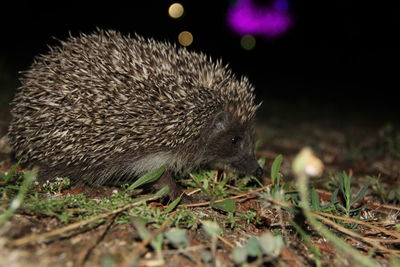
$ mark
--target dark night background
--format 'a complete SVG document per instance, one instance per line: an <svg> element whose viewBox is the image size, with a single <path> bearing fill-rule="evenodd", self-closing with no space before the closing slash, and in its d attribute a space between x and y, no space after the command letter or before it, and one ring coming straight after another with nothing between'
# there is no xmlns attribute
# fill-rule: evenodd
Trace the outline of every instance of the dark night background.
<svg viewBox="0 0 400 267"><path fill-rule="evenodd" d="M187 29L194 35L194 42L188 49L205 52L215 58L222 58L238 75L247 75L256 88L258 98L268 104L277 103L293 108L289 112L304 108L313 109L316 114L328 110L329 115L336 112L353 113L377 119L397 119L400 110L397 95L399 84L400 43L397 39L400 27L400 14L394 5L377 1L315 1L295 0L291 1L290 9L294 19L294 24L284 36L269 41L258 37L255 49L251 51L244 51L240 45L240 37L236 35L227 27L225 17L228 6L235 1L179 1L185 8L185 15L177 20L171 19L167 12L168 8L174 1L127 1L85 2L55 1L45 4L19 2L13 7L2 7L1 23L2 27L0 58L0 104L4 110L18 84L17 79L18 71L28 69L35 55L47 52L47 45L54 45L59 42L53 38L64 39L71 33L76 36L79 32L93 32L97 27L107 29L115 29L125 33L136 33L161 40L176 42L178 33ZM260 4L269 2L258 0Z"/></svg>

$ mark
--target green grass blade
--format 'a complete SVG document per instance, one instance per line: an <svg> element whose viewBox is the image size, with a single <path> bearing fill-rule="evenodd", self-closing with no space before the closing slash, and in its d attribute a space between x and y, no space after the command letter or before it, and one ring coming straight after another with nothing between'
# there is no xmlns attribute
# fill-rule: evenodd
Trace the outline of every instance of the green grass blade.
<svg viewBox="0 0 400 267"><path fill-rule="evenodd" d="M139 187L144 184L153 182L160 178L160 176L164 173L165 169L165 166L163 166L150 172L144 175L138 179L131 185L126 189L126 191L130 191L135 189Z"/></svg>
<svg viewBox="0 0 400 267"><path fill-rule="evenodd" d="M350 206L352 206L363 198L369 186L369 183L365 184L364 185L360 190L356 196L351 202Z"/></svg>
<svg viewBox="0 0 400 267"><path fill-rule="evenodd" d="M272 184L279 184L279 178L281 166L283 159L283 157L280 153L274 160L271 167L271 180Z"/></svg>
<svg viewBox="0 0 400 267"><path fill-rule="evenodd" d="M165 213L169 213L170 212L178 205L181 200L181 197L179 197L177 198L168 205L168 206L165 210L164 209Z"/></svg>
<svg viewBox="0 0 400 267"><path fill-rule="evenodd" d="M314 255L314 260L317 267L323 266L321 264L321 254L319 248L319 247L313 245L313 242L311 238L295 221L291 220L288 222L293 226L303 239L306 245Z"/></svg>
<svg viewBox="0 0 400 267"><path fill-rule="evenodd" d="M320 206L319 197L317 192L314 187L313 189L312 187L311 192L311 205L313 210L320 211L321 207Z"/></svg>
<svg viewBox="0 0 400 267"><path fill-rule="evenodd" d="M0 217L0 227L6 223L13 215L21 205L30 186L32 182L36 179L37 173L36 171L28 171L24 172L24 179L16 197L12 200L9 207Z"/></svg>

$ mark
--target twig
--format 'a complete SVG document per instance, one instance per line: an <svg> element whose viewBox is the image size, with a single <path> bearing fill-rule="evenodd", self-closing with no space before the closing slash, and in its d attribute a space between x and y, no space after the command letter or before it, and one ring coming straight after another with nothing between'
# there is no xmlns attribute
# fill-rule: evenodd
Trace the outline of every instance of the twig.
<svg viewBox="0 0 400 267"><path fill-rule="evenodd" d="M237 247L236 246L226 239L220 235L218 235L218 238L224 243L231 248Z"/></svg>
<svg viewBox="0 0 400 267"><path fill-rule="evenodd" d="M117 214L132 207L140 205L144 202L158 199L162 196L156 196L148 198L132 203L128 204L118 209L110 211L110 212L98 215L88 219L74 223L58 229L46 233L38 234L33 234L14 240L10 241L8 244L12 246L22 246L30 243L37 242L42 242L48 240L48 239L62 234L71 230L76 229L83 226L101 219L106 218L114 214Z"/></svg>
<svg viewBox="0 0 400 267"><path fill-rule="evenodd" d="M371 206L371 209L385 209L389 210L400 211L400 207L386 204L381 204L373 202L372 202L369 201L365 203L369 206Z"/></svg>
<svg viewBox="0 0 400 267"><path fill-rule="evenodd" d="M399 251L395 250L387 249L388 248L382 246L378 243L369 239L364 238L364 237L359 234L352 231L338 224L337 224L330 220L320 215L316 214L314 214L314 216L324 222L324 223L329 225L339 231L359 240L372 246L382 251L382 252L393 253L399 255Z"/></svg>
<svg viewBox="0 0 400 267"><path fill-rule="evenodd" d="M75 266L79 267L84 265L88 258L89 258L90 254L93 250L103 239L113 223L115 218L116 218L117 214L113 214L115 215L109 218L108 219L104 228L97 236L97 238L85 246L83 250L78 257Z"/></svg>
<svg viewBox="0 0 400 267"><path fill-rule="evenodd" d="M217 234L213 234L211 237L211 252L213 256L213 263L214 265L212 266L217 266L217 236L218 236Z"/></svg>
<svg viewBox="0 0 400 267"><path fill-rule="evenodd" d="M355 223L361 225L363 225L381 232L394 237L398 239L400 239L400 233L394 232L395 231L390 231L384 228L376 226L370 223L362 221L352 218L339 216L323 212L317 211L315 211L312 213L321 215L323 216L341 220L346 221L351 223Z"/></svg>
<svg viewBox="0 0 400 267"><path fill-rule="evenodd" d="M388 239L378 238L364 237L364 239L370 240L375 242L384 243L400 243L400 239Z"/></svg>

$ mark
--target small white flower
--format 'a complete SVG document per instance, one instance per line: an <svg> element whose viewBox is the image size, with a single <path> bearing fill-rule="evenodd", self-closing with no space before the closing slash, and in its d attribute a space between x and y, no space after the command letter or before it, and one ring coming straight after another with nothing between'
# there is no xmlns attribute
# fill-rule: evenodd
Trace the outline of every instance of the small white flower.
<svg viewBox="0 0 400 267"><path fill-rule="evenodd" d="M315 156L311 148L307 147L304 147L296 157L293 163L293 170L297 175L301 175L304 174L310 177L316 177L321 175L323 171L324 167L324 166L321 160Z"/></svg>

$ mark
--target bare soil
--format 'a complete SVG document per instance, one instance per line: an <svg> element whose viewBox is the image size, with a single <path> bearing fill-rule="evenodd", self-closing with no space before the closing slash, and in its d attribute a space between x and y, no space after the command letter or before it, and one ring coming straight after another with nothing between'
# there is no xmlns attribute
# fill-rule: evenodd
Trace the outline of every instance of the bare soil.
<svg viewBox="0 0 400 267"><path fill-rule="evenodd" d="M321 199L329 199L331 193L324 186L335 174L344 171L353 175L353 185L356 190L367 182L370 176L380 177L381 184L388 190L399 188L400 164L399 152L394 146L400 144L389 144L399 133L397 126L382 119L372 121L367 118L346 116L332 117L319 117L317 113L301 115L299 111L293 110L285 115L273 114L258 118L258 135L263 142L258 154L267 158L263 183L270 184L269 169L274 158L281 153L284 157L282 171L284 180L288 182L294 179L291 170L291 163L294 156L305 146L311 146L325 165L324 175L311 182L317 188ZM120 224L115 222L115 216L111 216L95 227L82 227L66 233L54 239L18 246L9 245L9 241L33 234L40 234L66 226L55 218L47 216L39 217L33 214L17 213L0 231L0 266L127 266L134 261L140 266L212 266L215 262L206 262L203 253L211 250L210 239L202 229L188 230L190 245L186 250L179 250L167 245L163 250L164 262L160 262L150 246L144 246L135 229L131 224ZM266 206L261 204L259 198L249 197L236 202L238 211L254 209L262 220L258 223L243 224L243 231L225 230L223 237L226 241L217 240L216 261L221 266L233 266L231 245L235 246L242 245L248 237L279 229L286 240L286 244L278 259L271 260L272 265L313 266L313 257L306 245L295 233L294 229L288 224L289 216L286 212L281 222L275 205ZM394 223L399 223L399 210L398 202L383 202L379 195L373 193L373 186L367 193L363 203L366 207L364 216L370 222L393 231ZM323 266L352 265L337 253L332 245L318 235L313 235L313 243L320 248ZM192 209L195 213L204 214L210 219L218 221L226 215L209 207L197 207ZM356 239L348 236L343 238L363 254L367 254L371 247ZM388 265L391 254L379 251L372 257L382 265ZM383 234L367 228L361 233L372 238L382 238ZM400 253L400 241L390 243L380 243L387 248ZM105 197L112 188L96 191L90 191L93 197ZM4 126L8 116L4 115L0 125L4 131ZM2 169L13 163L2 160ZM155 201L154 206L160 205Z"/></svg>

